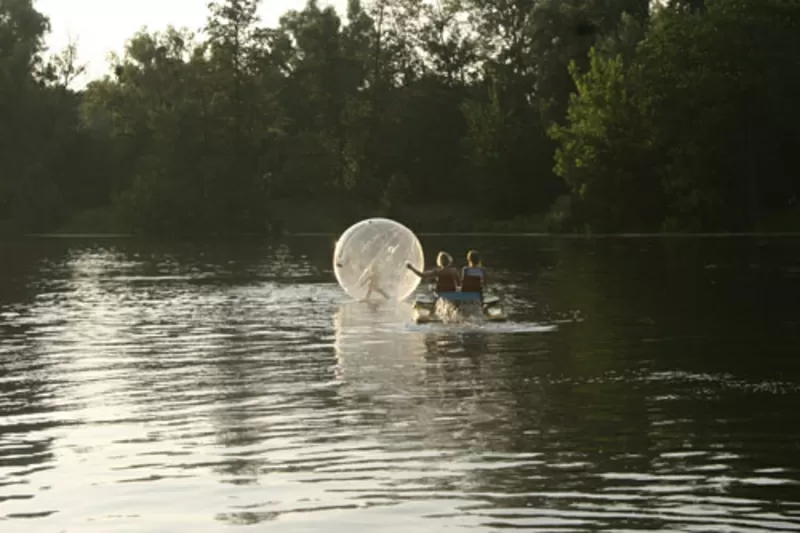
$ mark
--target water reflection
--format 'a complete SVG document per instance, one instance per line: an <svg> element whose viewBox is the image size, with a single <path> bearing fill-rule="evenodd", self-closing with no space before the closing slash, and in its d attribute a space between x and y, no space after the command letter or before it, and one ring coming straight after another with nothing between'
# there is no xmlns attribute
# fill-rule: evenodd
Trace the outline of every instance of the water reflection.
<svg viewBox="0 0 800 533"><path fill-rule="evenodd" d="M488 415L481 404L486 381L495 377L494 372L503 368L493 367L490 334L479 330L438 328L414 328L411 323L411 305L403 303L377 306L353 302L341 305L335 317L335 346L338 364L337 374L344 384L339 390L340 394L354 401L371 415L380 414L383 424L379 426L381 437L392 440L395 435L393 428L402 429L403 437L396 440L394 445L422 448L431 445L446 448L454 448L452 422L469 425L478 423ZM506 416L496 408L509 404L502 398L495 398L492 417Z"/></svg>
<svg viewBox="0 0 800 533"><path fill-rule="evenodd" d="M444 528L574 530L800 531L800 506L796 502L800 413L794 407L800 394L794 304L797 298L794 245L745 246L740 256L734 244L571 241L464 241L464 249L478 245L497 267L497 282L514 306L513 323L486 327L413 326L407 304L375 306L347 302L330 275L330 242L155 245L130 242L42 245L11 249L19 258L0 279L0 520L4 531L222 531L236 525L263 523L289 531L329 529L336 531L436 530ZM578 311L582 320L561 320Z"/></svg>
<svg viewBox="0 0 800 533"><path fill-rule="evenodd" d="M11 351L7 337L0 341L0 357L2 372L0 376L0 506L15 501L25 501L34 498L34 493L48 488L34 486L31 479L53 468L55 458L53 450L54 438L49 430L58 425L58 421L51 416L52 410L48 404L51 390L46 368L36 361L37 357L33 350ZM6 517L19 519L43 517L52 514L54 509L40 509L36 511L9 511Z"/></svg>
<svg viewBox="0 0 800 533"><path fill-rule="evenodd" d="M393 457L404 466L386 472L386 463L365 464L358 470L387 481L369 492L400 502L417 502L422 499L435 500L440 507L437 519L465 521L465 509L483 500L471 496L499 477L509 489L512 477L525 487L529 484L527 468L541 463L533 453L515 457L512 441L525 440L530 443L525 420L542 408L543 396L541 386L522 393L527 405L520 409L518 396L509 380L508 367L491 349L497 333L468 329L428 328L421 330L409 326L410 310L403 306L375 308L362 304L345 304L336 316L336 345L340 377L346 384L339 392L359 405L362 417L368 417L365 430L382 444L383 456ZM363 498L363 489L345 489ZM479 523L474 516L469 523Z"/></svg>
<svg viewBox="0 0 800 533"><path fill-rule="evenodd" d="M420 383L418 359L424 354L424 336L406 328L412 317L411 305L404 303L376 303L349 302L341 304L334 318L335 346L337 361L337 374L347 384L346 391L352 391L355 395L368 391L402 390Z"/></svg>

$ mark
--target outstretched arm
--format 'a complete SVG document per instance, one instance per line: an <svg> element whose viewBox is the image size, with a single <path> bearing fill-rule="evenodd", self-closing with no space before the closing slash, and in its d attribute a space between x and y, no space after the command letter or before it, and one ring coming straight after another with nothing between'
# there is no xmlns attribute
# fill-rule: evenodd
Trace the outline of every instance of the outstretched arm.
<svg viewBox="0 0 800 533"><path fill-rule="evenodd" d="M406 262L406 265L405 263L407 269L410 270L418 276L423 277L425 273L415 268L410 262Z"/></svg>
<svg viewBox="0 0 800 533"><path fill-rule="evenodd" d="M407 262L406 263L406 267L414 273L421 278L429 277L435 274L436 271L434 270L425 271L421 271L415 268L411 263Z"/></svg>

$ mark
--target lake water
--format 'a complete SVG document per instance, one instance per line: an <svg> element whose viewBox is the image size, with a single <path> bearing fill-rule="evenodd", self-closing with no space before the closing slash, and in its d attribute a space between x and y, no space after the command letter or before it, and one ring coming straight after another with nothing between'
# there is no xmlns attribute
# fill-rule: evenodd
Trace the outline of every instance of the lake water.
<svg viewBox="0 0 800 533"><path fill-rule="evenodd" d="M387 532L520 529L534 531L672 531L713 532L800 531L800 238L478 238L422 237L429 259L443 246L459 259L467 248L479 247L507 304L511 322L483 327L413 326L408 305L377 307L348 302L330 271L334 237L295 237L275 246L255 241L235 243L149 244L128 240L33 239L0 246L0 532L223 532L254 524L257 531Z"/></svg>

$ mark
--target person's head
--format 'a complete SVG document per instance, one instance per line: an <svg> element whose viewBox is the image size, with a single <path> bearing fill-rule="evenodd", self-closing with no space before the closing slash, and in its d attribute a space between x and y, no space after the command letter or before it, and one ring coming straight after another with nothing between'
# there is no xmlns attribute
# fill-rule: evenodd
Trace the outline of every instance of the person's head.
<svg viewBox="0 0 800 533"><path fill-rule="evenodd" d="M470 266L481 266L481 259L480 255L478 251L473 249L473 250L468 251L467 256L467 261Z"/></svg>
<svg viewBox="0 0 800 533"><path fill-rule="evenodd" d="M452 262L452 257L446 252L440 251L437 256L437 261L436 259L437 265L441 268L445 268L451 266Z"/></svg>

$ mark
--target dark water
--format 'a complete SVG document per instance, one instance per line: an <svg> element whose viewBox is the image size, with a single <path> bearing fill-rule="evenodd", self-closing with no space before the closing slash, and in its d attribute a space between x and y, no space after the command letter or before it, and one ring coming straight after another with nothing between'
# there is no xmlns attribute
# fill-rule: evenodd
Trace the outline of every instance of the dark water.
<svg viewBox="0 0 800 533"><path fill-rule="evenodd" d="M263 243L155 245L124 241L33 240L0 246L0 532L213 532L257 524L254 530L347 532L471 530L752 532L800 530L800 239L667 239L423 238L429 258L442 246L459 256L469 247L480 247L509 306L511 323L486 328L411 327L408 307L376 308L347 302L330 269L333 239L307 237L272 246Z"/></svg>

